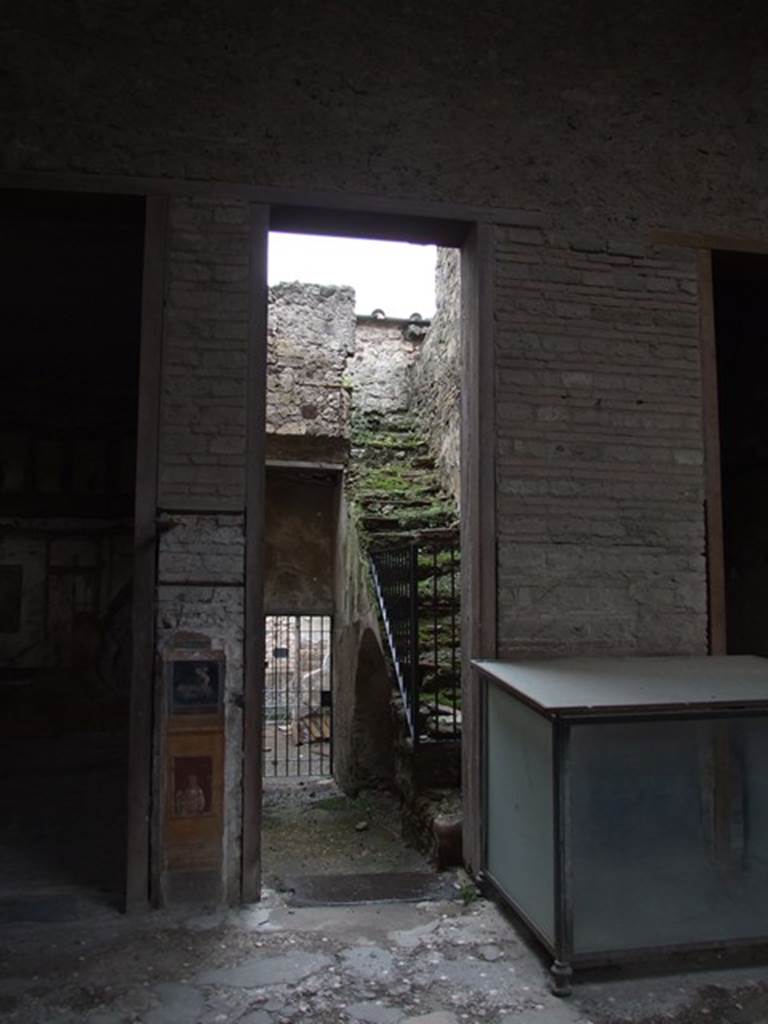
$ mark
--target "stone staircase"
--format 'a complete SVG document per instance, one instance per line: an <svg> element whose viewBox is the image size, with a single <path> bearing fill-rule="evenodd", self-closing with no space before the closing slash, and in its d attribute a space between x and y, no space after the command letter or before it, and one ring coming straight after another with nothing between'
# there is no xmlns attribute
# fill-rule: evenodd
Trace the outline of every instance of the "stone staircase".
<svg viewBox="0 0 768 1024"><path fill-rule="evenodd" d="M438 539L458 529L458 514L453 499L443 491L427 442L419 431L415 417L409 413L369 413L357 415L353 418L349 473L349 486L354 505L358 529L368 552L418 539Z"/></svg>
<svg viewBox="0 0 768 1024"><path fill-rule="evenodd" d="M429 616L420 616L419 635L420 713L418 722L423 731L419 744L412 743L402 706L397 713L400 721L396 758L397 786L401 794L403 834L441 867L461 863L460 739L441 735L441 717L447 683L460 666L458 623L460 613L457 568L458 549L448 564L443 551L430 549L430 543L455 540L460 522L454 500L444 492L432 455L412 413L385 414L371 412L353 417L348 490L362 547L370 554L418 541L418 584L421 609L429 608ZM460 705L445 721L460 721Z"/></svg>
<svg viewBox="0 0 768 1024"><path fill-rule="evenodd" d="M441 693L448 690L460 660L457 626L460 612L458 581L458 551L439 550L440 542L454 542L458 528L458 515L454 501L443 489L427 444L420 432L415 417L407 413L390 414L369 413L356 417L353 424L350 470L350 485L359 535L368 554L414 542L419 542L418 583L420 603L419 652L420 691L424 697L423 718L430 721L429 731L436 735L440 728Z"/></svg>

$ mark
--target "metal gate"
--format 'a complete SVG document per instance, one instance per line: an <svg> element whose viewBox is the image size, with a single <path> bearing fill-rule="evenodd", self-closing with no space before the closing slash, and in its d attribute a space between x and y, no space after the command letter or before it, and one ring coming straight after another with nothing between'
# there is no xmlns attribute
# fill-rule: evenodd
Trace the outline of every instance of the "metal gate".
<svg viewBox="0 0 768 1024"><path fill-rule="evenodd" d="M299 615L284 614L266 616L266 670L264 736L264 776L269 777L330 776L332 771L331 616L322 615Z"/></svg>

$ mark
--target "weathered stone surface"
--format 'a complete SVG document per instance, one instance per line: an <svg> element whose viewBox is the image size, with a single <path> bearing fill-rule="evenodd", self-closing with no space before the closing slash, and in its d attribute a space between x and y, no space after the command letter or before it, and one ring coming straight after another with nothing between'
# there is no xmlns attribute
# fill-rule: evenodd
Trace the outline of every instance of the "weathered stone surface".
<svg viewBox="0 0 768 1024"><path fill-rule="evenodd" d="M461 958L457 960L445 960L433 968L431 975L433 981L453 984L488 993L501 991L512 984L516 971L514 966L503 963L487 963L472 959Z"/></svg>
<svg viewBox="0 0 768 1024"><path fill-rule="evenodd" d="M273 1024L274 1020L273 1016L267 1011L262 1009L258 1009L247 1013L238 1019L238 1024Z"/></svg>
<svg viewBox="0 0 768 1024"><path fill-rule="evenodd" d="M432 921L414 928L393 932L389 936L398 946L409 949L416 948L432 935L437 927L438 922Z"/></svg>
<svg viewBox="0 0 768 1024"><path fill-rule="evenodd" d="M230 583L242 583L245 551L244 522L242 515L231 514L209 515L177 515L162 515L159 520L160 534L158 549L158 578L161 585L189 581L204 581L211 584Z"/></svg>
<svg viewBox="0 0 768 1024"><path fill-rule="evenodd" d="M404 1019L403 1024L459 1024L459 1018L452 1012L440 1010L423 1015L408 1017Z"/></svg>
<svg viewBox="0 0 768 1024"><path fill-rule="evenodd" d="M322 955L297 951L288 955L250 958L233 967L215 969L203 972L197 979L198 983L208 985L238 986L249 988L296 982L330 965L332 961L330 957Z"/></svg>
<svg viewBox="0 0 768 1024"><path fill-rule="evenodd" d="M200 991L190 985L168 982L156 985L153 992L161 1005L153 1007L147 1011L143 1018L146 1024L178 1024L178 1020L193 1020L201 1015L204 1005L204 1000Z"/></svg>
<svg viewBox="0 0 768 1024"><path fill-rule="evenodd" d="M348 432L349 402L345 377L347 361L355 346L354 291L350 288L294 282L275 285L270 290L268 325L267 395L267 429L271 434L304 436L346 437Z"/></svg>
<svg viewBox="0 0 768 1024"><path fill-rule="evenodd" d="M581 1013L578 1008L566 999L549 998L546 1002L537 1003L535 1007L523 1010L518 1013L509 1014L502 1019L501 1024L588 1024L588 1018Z"/></svg>
<svg viewBox="0 0 768 1024"><path fill-rule="evenodd" d="M348 1005L345 1011L348 1016L362 1024L396 1024L404 1018L402 1011L392 1007L382 1005L375 1002L369 1001L355 1003Z"/></svg>
<svg viewBox="0 0 768 1024"><path fill-rule="evenodd" d="M247 930L260 930L269 921L271 914L271 909L255 906L249 906L244 908L237 914L237 918L239 926Z"/></svg>
<svg viewBox="0 0 768 1024"><path fill-rule="evenodd" d="M354 355L349 359L346 370L346 377L352 389L353 410L357 413L375 412L387 414L407 411L410 407L414 385L413 368L418 356L427 325L412 324L407 321L358 317L356 323Z"/></svg>
<svg viewBox="0 0 768 1024"><path fill-rule="evenodd" d="M493 962L502 958L504 954L502 949L495 945L489 945L480 948L478 952L483 959L489 962Z"/></svg>
<svg viewBox="0 0 768 1024"><path fill-rule="evenodd" d="M391 973L394 961L392 952L377 946L361 946L346 950L341 954L344 970L358 977L371 980L378 979L386 979Z"/></svg>
<svg viewBox="0 0 768 1024"><path fill-rule="evenodd" d="M436 312L422 345L413 369L413 407L419 418L430 445L444 487L453 497L458 507L461 490L460 470L461 424L461 376L462 372L460 250L440 248L437 252L436 279Z"/></svg>
<svg viewBox="0 0 768 1024"><path fill-rule="evenodd" d="M768 970L765 965L727 966L721 958L716 968L668 973L638 975L630 968L612 970L610 978L579 977L569 1000L557 1000L549 991L550 977L539 951L532 950L520 931L493 906L480 898L468 912L457 902L336 908L273 908L280 918L278 929L265 929L257 936L242 925L239 915L230 915L217 934L202 935L177 914L155 912L151 919L116 915L105 927L103 920L72 922L11 928L3 937L13 949L14 977L0 981L1 1006L16 1024L50 1022L113 1024L153 1020L159 1024L279 1023L280 1019L367 1024L583 1024L643 1024L661 1019L757 1022L765 1017ZM477 958L490 936L517 969L506 985L494 992L475 985L475 975L439 979L447 963L489 966ZM390 978L368 981L340 969L340 956L368 942L393 954L397 974ZM206 966L223 948L249 956L240 965L252 970L244 985ZM419 926L434 924L427 947L415 953L397 946L390 936ZM267 986L250 985L259 964L269 965ZM55 985L43 983L42 967L61 981ZM166 979L161 985L151 980L155 973ZM79 947L88 955L73 958Z"/></svg>

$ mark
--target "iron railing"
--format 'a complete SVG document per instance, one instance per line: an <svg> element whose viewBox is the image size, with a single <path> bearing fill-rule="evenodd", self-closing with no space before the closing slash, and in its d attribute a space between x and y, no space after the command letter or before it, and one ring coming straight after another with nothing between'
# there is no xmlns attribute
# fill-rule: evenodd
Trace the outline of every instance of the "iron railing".
<svg viewBox="0 0 768 1024"><path fill-rule="evenodd" d="M372 578L397 685L401 695L405 717L414 742L426 740L456 740L461 733L460 642L460 566L458 536L446 539L417 541L371 553L370 560Z"/></svg>

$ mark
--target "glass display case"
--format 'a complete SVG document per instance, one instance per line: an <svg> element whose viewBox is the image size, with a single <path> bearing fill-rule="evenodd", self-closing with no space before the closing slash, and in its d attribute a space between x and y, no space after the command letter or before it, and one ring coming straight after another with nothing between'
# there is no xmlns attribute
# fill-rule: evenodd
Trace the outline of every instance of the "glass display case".
<svg viewBox="0 0 768 1024"><path fill-rule="evenodd" d="M553 987L560 995L569 992L573 967L645 954L765 942L768 932L768 658L730 657L620 657L474 662L484 689L484 880L519 915L553 955Z"/></svg>

